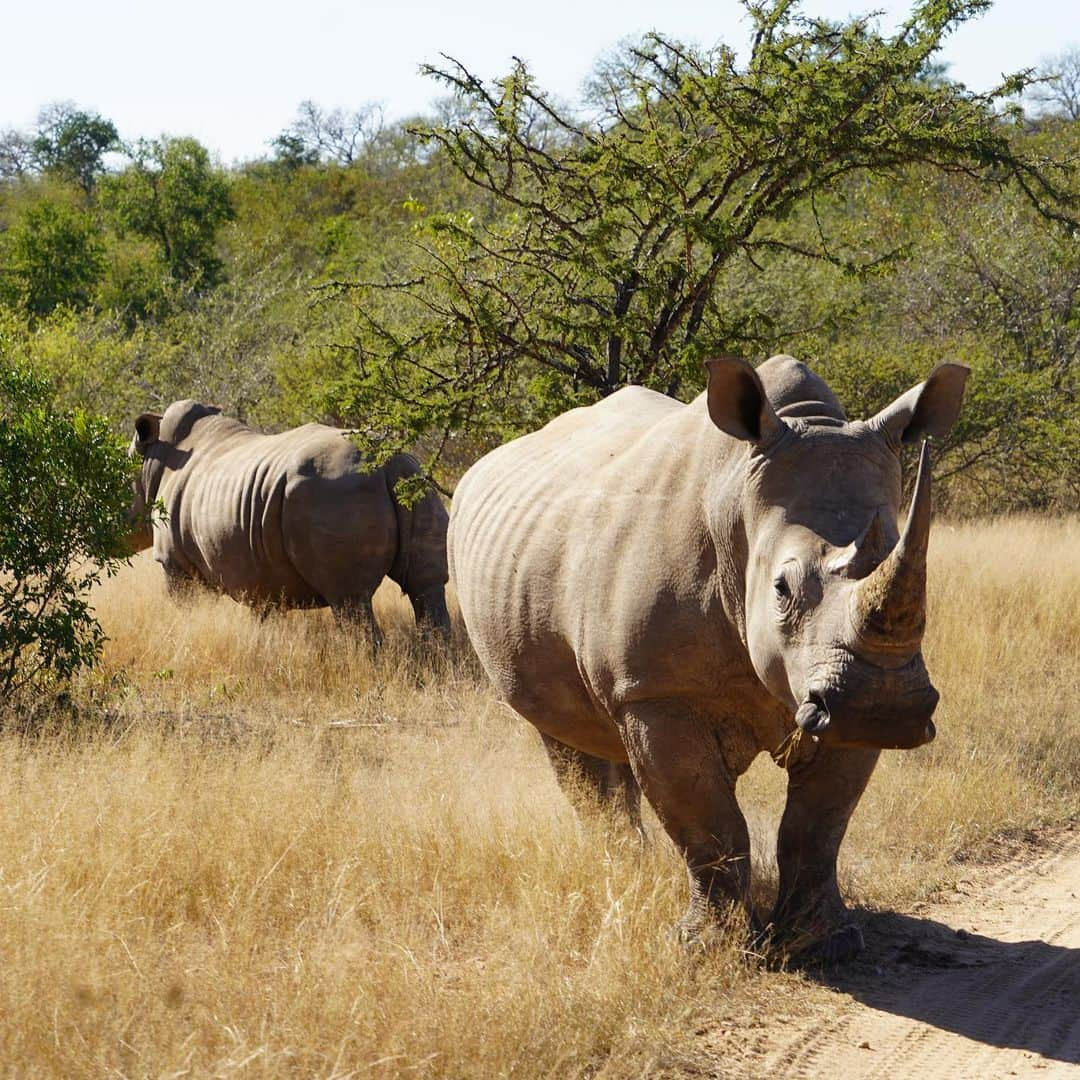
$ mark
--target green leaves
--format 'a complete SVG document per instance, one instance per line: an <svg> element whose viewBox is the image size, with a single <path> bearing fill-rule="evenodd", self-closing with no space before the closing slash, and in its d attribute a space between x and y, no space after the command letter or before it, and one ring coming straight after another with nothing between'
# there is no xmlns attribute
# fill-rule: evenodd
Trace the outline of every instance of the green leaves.
<svg viewBox="0 0 1080 1080"><path fill-rule="evenodd" d="M96 113L83 111L68 103L57 103L43 110L38 122L38 132L31 145L34 159L40 168L63 179L78 184L87 194L91 191L98 175L103 170L103 158L106 153L119 147L118 132L113 123Z"/></svg>
<svg viewBox="0 0 1080 1080"><path fill-rule="evenodd" d="M50 385L25 367L10 362L0 341L0 701L27 686L49 679L62 679L96 659L104 637L88 603L87 589L122 561L128 535L127 514L131 500L131 464L104 421L80 412L65 415L52 409Z"/></svg>

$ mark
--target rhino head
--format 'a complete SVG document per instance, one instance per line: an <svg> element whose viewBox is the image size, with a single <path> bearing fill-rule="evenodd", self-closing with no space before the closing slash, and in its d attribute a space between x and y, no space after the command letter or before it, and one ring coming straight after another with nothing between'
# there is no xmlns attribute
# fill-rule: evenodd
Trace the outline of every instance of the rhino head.
<svg viewBox="0 0 1080 1080"><path fill-rule="evenodd" d="M128 451L129 459L141 463L133 483L133 499L127 515L129 529L128 546L132 554L145 550L153 544L153 519L162 520L154 511L159 489L166 470L180 470L190 456L190 452L178 450L176 445L190 435L193 424L206 416L219 415L220 407L204 405L189 398L171 404L163 414L144 412L135 420L133 435Z"/></svg>
<svg viewBox="0 0 1080 1080"><path fill-rule="evenodd" d="M148 489L151 485L146 462L152 448L158 441L162 415L148 412L140 415L135 421L133 437L128 450L128 458L142 462L139 472L133 480L133 499L127 517L129 529L128 545L132 554L145 550L150 547L153 541L151 518L151 509L153 498Z"/></svg>
<svg viewBox="0 0 1080 1080"><path fill-rule="evenodd" d="M825 383L798 362L786 357L769 361L758 371L734 357L711 361L707 400L710 417L720 429L750 444L740 497L747 560L743 595L745 643L755 672L770 692L792 710L798 727L830 745L912 749L935 738L933 715L939 696L931 682L921 653L926 611L926 560L931 514L930 437L944 437L958 416L968 368L957 364L941 364L927 379L866 422L849 422ZM900 519L902 445L923 442L914 494L901 530Z"/></svg>

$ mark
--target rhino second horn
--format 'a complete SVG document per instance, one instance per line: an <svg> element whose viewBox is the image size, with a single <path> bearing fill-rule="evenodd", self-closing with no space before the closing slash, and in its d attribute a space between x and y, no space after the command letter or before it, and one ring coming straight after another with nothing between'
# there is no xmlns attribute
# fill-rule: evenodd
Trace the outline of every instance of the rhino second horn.
<svg viewBox="0 0 1080 1080"><path fill-rule="evenodd" d="M853 542L842 549L829 563L827 569L834 573L853 579L863 579L882 563L890 551L882 512L878 510L862 533Z"/></svg>
<svg viewBox="0 0 1080 1080"><path fill-rule="evenodd" d="M926 562L931 514L930 444L924 440L920 457L917 479L904 531L889 557L871 574L858 585L855 595L854 621L860 637L875 648L890 651L915 652L920 646L925 627L926 603Z"/></svg>

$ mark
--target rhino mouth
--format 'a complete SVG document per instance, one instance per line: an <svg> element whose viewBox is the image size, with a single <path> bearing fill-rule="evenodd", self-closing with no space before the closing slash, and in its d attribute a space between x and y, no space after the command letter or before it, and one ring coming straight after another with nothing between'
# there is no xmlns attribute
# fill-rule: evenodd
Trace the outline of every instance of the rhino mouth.
<svg viewBox="0 0 1080 1080"><path fill-rule="evenodd" d="M892 708L875 703L836 701L831 708L821 691L810 691L795 714L795 722L802 731L831 745L885 749L913 749L932 741L936 735L936 728L931 717L938 701L938 692L928 686L923 692L906 700L895 701Z"/></svg>
<svg viewBox="0 0 1080 1080"><path fill-rule="evenodd" d="M822 696L812 690L796 712L795 719L796 723L801 730L809 734L819 735L827 729L831 721L831 716L828 708Z"/></svg>

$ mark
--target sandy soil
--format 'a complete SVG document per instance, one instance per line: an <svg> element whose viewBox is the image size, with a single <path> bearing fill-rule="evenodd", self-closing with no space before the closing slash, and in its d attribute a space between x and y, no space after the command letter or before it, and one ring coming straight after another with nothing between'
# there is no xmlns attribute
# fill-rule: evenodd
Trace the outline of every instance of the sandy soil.
<svg viewBox="0 0 1080 1080"><path fill-rule="evenodd" d="M721 1075L763 1077L896 1078L999 1078L1017 1076L1080 1078L1080 831L1080 826L1009 845L1001 860L972 871L948 896L908 914L866 914L867 952L854 963L832 971L807 973L808 986L793 986L789 976L778 976L765 991L761 1016L750 1028L702 1032L710 1046L708 1055Z"/></svg>

